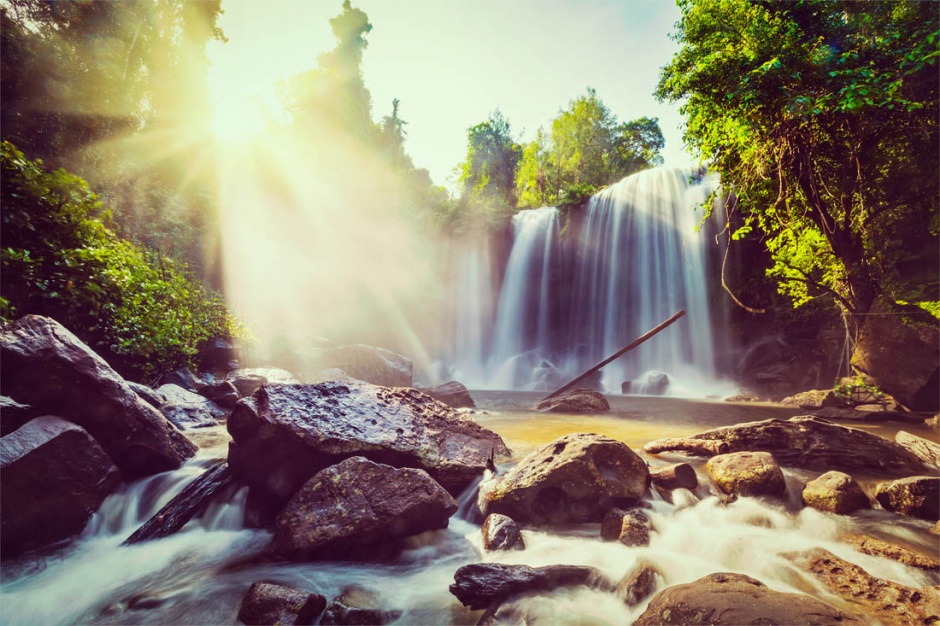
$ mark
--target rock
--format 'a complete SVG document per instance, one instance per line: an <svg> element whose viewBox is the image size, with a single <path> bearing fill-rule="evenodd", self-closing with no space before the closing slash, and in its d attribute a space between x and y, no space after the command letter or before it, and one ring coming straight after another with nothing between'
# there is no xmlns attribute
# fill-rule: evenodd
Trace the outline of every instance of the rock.
<svg viewBox="0 0 940 626"><path fill-rule="evenodd" d="M938 520L930 530L931 534L938 535L940 535L940 520Z"/></svg>
<svg viewBox="0 0 940 626"><path fill-rule="evenodd" d="M240 398L251 396L255 391L268 382L266 378L262 376L254 374L246 375L229 376L226 381L231 383L235 386Z"/></svg>
<svg viewBox="0 0 940 626"><path fill-rule="evenodd" d="M200 394L189 391L175 384L168 384L160 386L157 391L165 397L167 403L201 410L216 420L226 418L228 411L212 401Z"/></svg>
<svg viewBox="0 0 940 626"><path fill-rule="evenodd" d="M131 381L126 381L128 386L140 397L153 407L158 409L167 402L166 398L160 393L149 386Z"/></svg>
<svg viewBox="0 0 940 626"><path fill-rule="evenodd" d="M350 344L322 351L315 359L317 370L336 368L342 370L352 378L376 385L391 387L411 387L413 383L411 359L382 348L361 344Z"/></svg>
<svg viewBox="0 0 940 626"><path fill-rule="evenodd" d="M548 592L559 587L586 586L609 591L613 589L613 584L596 568L584 566L556 565L535 568L524 565L511 565L496 563L477 563L460 567L455 574L455 581L449 588L451 593L464 605L474 610L484 609L518 594L536 592Z"/></svg>
<svg viewBox="0 0 940 626"><path fill-rule="evenodd" d="M762 402L761 398L755 395L742 393L743 394L737 394L724 398L724 402L734 403L757 402Z"/></svg>
<svg viewBox="0 0 940 626"><path fill-rule="evenodd" d="M36 410L31 406L19 403L12 399L6 396L0 396L0 437L5 436L13 432L32 419L39 416Z"/></svg>
<svg viewBox="0 0 940 626"><path fill-rule="evenodd" d="M485 551L514 550L525 550L525 543L520 530L514 520L504 515L496 514L487 515L482 527L483 545Z"/></svg>
<svg viewBox="0 0 940 626"><path fill-rule="evenodd" d="M326 610L320 624L325 625L380 625L389 623L397 619L401 613L397 611L386 611L382 609L375 594L371 590L355 585L344 588L341 594L332 600Z"/></svg>
<svg viewBox="0 0 940 626"><path fill-rule="evenodd" d="M905 431L899 431L896 435L895 440L897 443L910 451L925 463L931 465L936 468L940 468L940 444L914 435Z"/></svg>
<svg viewBox="0 0 940 626"><path fill-rule="evenodd" d="M201 369L205 371L216 371L216 372L233 370L238 368L236 350L234 344L230 339L223 337L217 337L206 342L201 347L197 356Z"/></svg>
<svg viewBox="0 0 940 626"><path fill-rule="evenodd" d="M277 517L272 547L278 553L294 560L324 558L345 558L358 555L380 544L431 530L445 528L449 518L458 509L454 499L424 471L408 468L399 469L370 461L362 457L352 457L323 470L312 477L290 500Z"/></svg>
<svg viewBox="0 0 940 626"><path fill-rule="evenodd" d="M235 385L230 381L220 381L202 388L201 395L226 411L231 411L240 397L239 392Z"/></svg>
<svg viewBox="0 0 940 626"><path fill-rule="evenodd" d="M332 381L356 381L353 377L349 376L346 372L338 368L329 368L320 371L311 376L308 382L313 383Z"/></svg>
<svg viewBox="0 0 940 626"><path fill-rule="evenodd" d="M608 510L619 506L628 508L643 496L650 484L650 477L645 462L625 444L601 435L578 433L562 437L533 452L513 468L488 490L480 490L479 504L483 514L502 513L521 523L544 524L559 524L573 522L599 522Z"/></svg>
<svg viewBox="0 0 940 626"><path fill-rule="evenodd" d="M864 554L886 558L897 561L908 566L931 571L940 570L940 561L936 557L919 554L901 546L871 537L854 533L849 533L841 536L840 540L851 545Z"/></svg>
<svg viewBox="0 0 940 626"><path fill-rule="evenodd" d="M824 471L832 470L876 472L895 476L916 474L924 469L923 462L907 450L897 444L862 430L838 425L816 417L798 416L788 420L772 419L713 429L694 435L694 439L718 440L727 443L730 452L749 451L763 451L771 453L780 465Z"/></svg>
<svg viewBox="0 0 940 626"><path fill-rule="evenodd" d="M656 578L662 578L662 574L651 564L641 559L617 584L615 594L622 599L627 606L636 607L646 600L654 591L657 583Z"/></svg>
<svg viewBox="0 0 940 626"><path fill-rule="evenodd" d="M686 463L679 463L666 466L649 467L652 482L656 487L668 492L680 488L692 490L698 487L698 480L697 475L692 466Z"/></svg>
<svg viewBox="0 0 940 626"><path fill-rule="evenodd" d="M197 393L205 383L187 366L166 374L159 379L159 386L173 385L184 389L193 393Z"/></svg>
<svg viewBox="0 0 940 626"><path fill-rule="evenodd" d="M252 584L243 598L236 618L246 625L274 626L312 625L316 623L316 618L323 612L326 605L326 598L320 594L305 592L295 588L259 581Z"/></svg>
<svg viewBox="0 0 940 626"><path fill-rule="evenodd" d="M564 413L575 414L608 412L610 408L608 401L601 393L588 389L574 389L553 398L543 400L536 405L536 410L554 413Z"/></svg>
<svg viewBox="0 0 940 626"><path fill-rule="evenodd" d="M160 409L161 414L177 427L182 430L215 426L219 423L214 419L210 413L201 407L192 405L168 404L164 404Z"/></svg>
<svg viewBox="0 0 940 626"><path fill-rule="evenodd" d="M0 553L6 558L65 539L81 531L88 519L120 482L122 474L95 440L81 427L57 417L43 416L32 420L14 432L0 439L0 506L4 514L0 517Z"/></svg>
<svg viewBox="0 0 940 626"><path fill-rule="evenodd" d="M765 452L736 452L710 458L705 467L707 472L724 493L740 496L775 496L785 492L786 486L782 471L772 455Z"/></svg>
<svg viewBox="0 0 940 626"><path fill-rule="evenodd" d="M499 457L508 455L508 450L500 437L452 409L413 389L390 389L362 383L333 381L314 385L267 384L250 397L239 401L227 424L234 440L230 445L229 459L234 475L276 503L285 501L313 474L343 459L358 455L397 467L421 468L452 493L458 494L483 472L492 453Z"/></svg>
<svg viewBox="0 0 940 626"><path fill-rule="evenodd" d="M1 392L33 406L39 411L60 416L83 427L101 446L120 469L125 480L177 468L196 451L196 447L154 408L141 399L110 366L69 331L52 319L28 314L0 329L0 358L3 364L3 375L0 381Z"/></svg>
<svg viewBox="0 0 940 626"><path fill-rule="evenodd" d="M601 524L601 537L607 541L618 541L628 546L645 546L649 545L652 526L650 520L642 511L635 509L625 511L620 509L612 509L605 514Z"/></svg>
<svg viewBox="0 0 940 626"><path fill-rule="evenodd" d="M247 379L253 381L263 379L262 384L270 383L291 384L299 384L300 382L293 374L286 370L274 367L260 367L256 368L244 368L235 370L226 374L226 380L232 381L243 395L251 395L244 393L239 384L239 379Z"/></svg>
<svg viewBox="0 0 940 626"><path fill-rule="evenodd" d="M731 573L715 573L689 583L669 587L655 596L643 614L634 622L634 626L691 625L791 624L809 625L843 623L862 623L833 607L807 595L780 592L772 590L759 581L746 575Z"/></svg>
<svg viewBox="0 0 940 626"><path fill-rule="evenodd" d="M842 559L823 549L818 548L807 552L789 555L790 559L810 573L831 593L857 607L867 621L886 624L930 624L940 622L940 596L935 589L917 589L901 585L892 581L873 577L860 567Z"/></svg>
<svg viewBox="0 0 940 626"><path fill-rule="evenodd" d="M421 389L427 394L441 402L455 408L475 408L475 404L468 390L464 385L457 381L449 381L429 389Z"/></svg>
<svg viewBox="0 0 940 626"><path fill-rule="evenodd" d="M805 505L818 510L843 515L848 515L859 509L871 509L871 504L867 496L858 484L850 475L836 471L829 471L806 484L802 492L802 500Z"/></svg>
<svg viewBox="0 0 940 626"><path fill-rule="evenodd" d="M670 379L668 375L662 372L652 371L647 373L640 379L632 382L632 393L647 395L662 395L666 393L670 384Z"/></svg>
<svg viewBox="0 0 940 626"><path fill-rule="evenodd" d="M930 521L940 520L940 477L935 476L915 476L878 484L876 488L876 498L881 506L890 511L904 515L911 516Z"/></svg>
<svg viewBox="0 0 940 626"><path fill-rule="evenodd" d="M823 390L811 390L800 392L794 395L787 397L780 401L780 405L797 407L807 409L812 409L826 407L842 407L850 405L844 399L837 397L833 389L825 389Z"/></svg>

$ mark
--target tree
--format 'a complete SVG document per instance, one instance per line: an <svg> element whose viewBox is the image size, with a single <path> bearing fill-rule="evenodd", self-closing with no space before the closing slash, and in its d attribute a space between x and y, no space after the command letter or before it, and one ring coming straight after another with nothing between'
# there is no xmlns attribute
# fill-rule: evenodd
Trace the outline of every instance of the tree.
<svg viewBox="0 0 940 626"><path fill-rule="evenodd" d="M487 199L510 209L516 206L514 178L521 152L521 148L512 137L510 124L498 109L483 122L467 129L467 156L463 163L458 166L459 176L458 181L462 188L462 196L467 197L474 196Z"/></svg>
<svg viewBox="0 0 940 626"><path fill-rule="evenodd" d="M939 33L936 4L897 0L870 3L818 0L792 2L745 0L679 0L682 13L676 37L682 47L662 73L657 92L659 99L683 100L682 110L688 118L686 139L721 175L723 188L735 194L743 225L734 235L739 238L754 228L762 232L775 265L768 272L797 306L821 295L833 296L845 313L864 315L881 292L897 300L907 296L937 300L936 237L938 226L938 100L937 65ZM921 266L913 282L906 267Z"/></svg>

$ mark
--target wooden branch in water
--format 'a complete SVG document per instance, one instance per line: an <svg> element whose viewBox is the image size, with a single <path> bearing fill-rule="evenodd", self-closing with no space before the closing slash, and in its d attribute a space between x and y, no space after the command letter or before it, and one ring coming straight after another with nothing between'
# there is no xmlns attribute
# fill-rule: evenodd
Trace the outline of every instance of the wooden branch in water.
<svg viewBox="0 0 940 626"><path fill-rule="evenodd" d="M204 473L189 485L128 538L121 545L129 545L168 536L176 532L196 515L202 512L213 495L234 481L227 464L223 463Z"/></svg>
<svg viewBox="0 0 940 626"><path fill-rule="evenodd" d="M925 439L904 431L899 431L895 439L897 443L905 448L929 465L940 468L940 445L932 441Z"/></svg>
<svg viewBox="0 0 940 626"><path fill-rule="evenodd" d="M680 463L672 465L655 467L650 467L649 470L653 484L662 489L669 491L680 488L692 490L698 486L698 479L695 471L688 463Z"/></svg>
<svg viewBox="0 0 940 626"><path fill-rule="evenodd" d="M724 441L718 440L683 438L666 438L652 441L644 445L644 451L651 454L658 454L664 452L686 452L695 456L706 456L710 457L715 455L728 453L729 447Z"/></svg>
<svg viewBox="0 0 940 626"><path fill-rule="evenodd" d="M680 318L685 315L685 310L680 310L669 318L632 342L614 354L589 369L568 383L542 399L544 401L554 397L572 388L577 384L604 366L618 358L624 354L640 345L659 332L667 327Z"/></svg>

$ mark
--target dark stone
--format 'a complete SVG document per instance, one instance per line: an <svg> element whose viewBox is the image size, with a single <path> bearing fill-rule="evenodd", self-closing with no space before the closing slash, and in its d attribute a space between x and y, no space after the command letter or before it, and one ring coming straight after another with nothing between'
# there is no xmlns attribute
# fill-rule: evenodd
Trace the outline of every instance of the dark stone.
<svg viewBox="0 0 940 626"><path fill-rule="evenodd" d="M705 469L721 490L725 493L740 496L776 496L785 492L786 484L782 471L772 455L766 452L736 452L712 457L707 461Z"/></svg>
<svg viewBox="0 0 940 626"><path fill-rule="evenodd" d="M841 623L861 623L841 611L807 595L777 592L755 579L745 575L730 573L715 573L690 583L669 587L655 596L644 613L634 622L634 626L693 625L793 624L814 625Z"/></svg>
<svg viewBox="0 0 940 626"><path fill-rule="evenodd" d="M371 547L430 530L446 528L449 517L458 509L454 499L424 471L409 468L399 469L373 462L361 457L352 457L321 471L310 479L291 499L277 517L273 547L276 552L293 559L342 558L361 556Z"/></svg>
<svg viewBox="0 0 940 626"><path fill-rule="evenodd" d="M455 574L455 581L449 588L451 593L464 605L474 610L484 609L518 594L536 592L548 592L560 587L586 586L607 591L613 590L614 586L597 568L585 566L555 565L535 568L524 565L511 565L496 563L477 563L460 567Z"/></svg>
<svg viewBox="0 0 940 626"><path fill-rule="evenodd" d="M510 518L504 515L496 514L487 515L482 527L483 546L486 551L514 550L525 550L525 543L517 524Z"/></svg>
<svg viewBox="0 0 940 626"><path fill-rule="evenodd" d="M159 381L159 386L173 385L197 394L205 383L188 367L183 367L162 376Z"/></svg>
<svg viewBox="0 0 940 626"><path fill-rule="evenodd" d="M45 416L32 420L11 434L0 439L0 507L4 513L0 517L0 551L5 559L31 549L51 544L80 532L91 515L120 482L122 474L94 439L81 427L57 417Z"/></svg>
<svg viewBox="0 0 940 626"><path fill-rule="evenodd" d="M0 437L5 436L13 432L32 419L39 416L36 410L31 406L19 403L12 399L6 396L0 396Z"/></svg>
<svg viewBox="0 0 940 626"><path fill-rule="evenodd" d="M578 433L562 437L533 452L507 473L494 485L479 492L479 503L482 514L500 513L524 524L556 524L586 522L599 522L610 508L631 506L644 495L650 484L650 476L645 462L625 444L601 435Z"/></svg>
<svg viewBox="0 0 940 626"><path fill-rule="evenodd" d="M871 509L871 504L867 496L858 484L850 475L836 471L830 471L807 483L802 492L802 500L805 505L819 510L842 515L848 515L860 509Z"/></svg>
<svg viewBox="0 0 940 626"><path fill-rule="evenodd" d="M196 451L196 447L157 410L141 399L111 367L69 331L52 319L29 314L0 329L0 358L3 364L3 375L0 381L2 393L27 403L48 414L58 415L83 427L101 446L121 470L125 480L177 468Z"/></svg>
<svg viewBox="0 0 940 626"><path fill-rule="evenodd" d="M130 381L126 381L128 386L144 400L153 407L158 409L167 402L166 398L159 392L146 385Z"/></svg>
<svg viewBox="0 0 940 626"><path fill-rule="evenodd" d="M652 526L650 520L642 511L635 509L625 511L620 509L612 509L605 514L601 524L601 535L604 540L611 541L618 541L628 546L645 546L649 545Z"/></svg>
<svg viewBox="0 0 940 626"><path fill-rule="evenodd" d="M201 392L202 396L228 411L232 410L240 397L239 392L235 385L230 381L221 381L214 384L208 385L203 388Z"/></svg>
<svg viewBox="0 0 940 626"><path fill-rule="evenodd" d="M610 406L603 394L589 389L574 389L555 397L540 401L536 406L536 410L554 413L563 413L576 414L609 412Z"/></svg>
<svg viewBox="0 0 940 626"><path fill-rule="evenodd" d="M247 374L243 375L238 375L234 376L230 375L225 381L231 382L235 388L240 398L251 396L255 391L268 382L267 378L263 376L255 374Z"/></svg>
<svg viewBox="0 0 940 626"><path fill-rule="evenodd" d="M653 371L646 374L644 378L633 382L632 389L634 393L646 395L662 395L666 393L670 384L670 380L668 375L662 372Z"/></svg>
<svg viewBox="0 0 940 626"><path fill-rule="evenodd" d="M182 430L209 427L219 424L208 411L201 407L192 405L170 404L164 404L160 409L161 413L178 428Z"/></svg>
<svg viewBox="0 0 940 626"><path fill-rule="evenodd" d="M332 600L327 608L321 621L321 625L369 626L386 624L392 622L400 616L400 612L383 610L373 592L363 587L357 585L346 587L341 594Z"/></svg>
<svg viewBox="0 0 940 626"><path fill-rule="evenodd" d="M215 420L226 418L229 412L220 406L199 393L195 393L174 384L165 384L156 390L166 398L166 403L185 407L193 409L199 409L200 413L205 413ZM200 414L194 411L194 415Z"/></svg>
<svg viewBox="0 0 940 626"><path fill-rule="evenodd" d="M208 371L217 371L221 370L234 369L229 367L232 362L237 360L236 348L230 339L222 337L217 337L206 342L199 351L198 357L201 369Z"/></svg>
<svg viewBox="0 0 940 626"><path fill-rule="evenodd" d="M259 581L252 584L242 599L237 618L241 622L247 625L274 626L312 625L316 623L316 618L324 611L327 602L325 597L316 593L308 593L295 588Z"/></svg>
<svg viewBox="0 0 940 626"><path fill-rule="evenodd" d="M661 573L652 565L644 561L639 561L618 583L615 590L615 594L622 599L627 606L636 607L646 600L655 591L657 576L662 577Z"/></svg>
<svg viewBox="0 0 940 626"><path fill-rule="evenodd" d="M940 477L934 476L916 476L878 484L876 488L876 498L883 508L893 512L930 521L940 520Z"/></svg>
<svg viewBox="0 0 940 626"><path fill-rule="evenodd" d="M270 383L293 384L299 384L300 381L290 372L281 368L271 367L258 367L256 368L243 368L229 372L226 376L226 380L232 381L243 396L249 395L255 391L253 390L249 393L245 393L239 383L239 379L247 379L253 381L263 379L262 384Z"/></svg>
<svg viewBox="0 0 940 626"><path fill-rule="evenodd" d="M228 429L234 440L230 446L229 461L236 477L253 487L274 504L285 501L316 472L346 458L359 456L397 467L421 468L452 493L459 493L484 471L491 454L501 457L509 453L500 437L449 407L413 389L392 389L356 382L327 382L316 385L266 384L250 398L240 400L228 421Z"/></svg>
<svg viewBox="0 0 940 626"><path fill-rule="evenodd" d="M437 400L454 408L475 408L475 404L468 390L464 385L457 381L449 381L429 389L420 389Z"/></svg>
<svg viewBox="0 0 940 626"><path fill-rule="evenodd" d="M349 344L326 350L317 355L314 369L319 370L334 368L342 370L349 376L355 379L376 385L391 387L409 387L413 386L412 363L410 359L385 349L363 344Z"/></svg>
<svg viewBox="0 0 940 626"><path fill-rule="evenodd" d="M902 446L860 429L843 426L815 417L797 416L787 420L773 419L713 429L693 436L696 439L718 440L727 443L730 452L749 451L762 451L771 453L777 462L784 466L799 467L821 471L836 470L848 472L863 471L895 476L915 474L924 470L923 462Z"/></svg>

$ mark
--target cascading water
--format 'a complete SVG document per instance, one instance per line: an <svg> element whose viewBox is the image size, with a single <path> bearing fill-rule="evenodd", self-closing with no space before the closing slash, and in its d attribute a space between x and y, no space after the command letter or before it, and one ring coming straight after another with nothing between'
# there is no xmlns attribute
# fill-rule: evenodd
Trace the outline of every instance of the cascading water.
<svg viewBox="0 0 940 626"><path fill-rule="evenodd" d="M581 215L549 207L519 212L512 220L513 240L496 306L483 309L477 303L487 300L489 284L462 282L455 337L468 338L468 325L477 330L473 336L486 343L486 328L493 328L489 343L471 346L456 344L453 375L472 387L551 390L609 355L682 308L688 312L682 321L603 370L603 383L608 391L618 391L624 381L632 381L631 392L703 396L705 385L713 393L721 373L718 361L725 340L721 313L713 310L709 289L709 251L706 244L710 223L703 223L701 207L718 184L716 178L692 170L659 168L632 175L592 197ZM489 315L492 310L494 319L478 319L473 314Z"/></svg>

